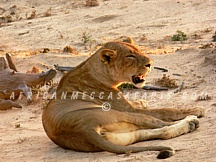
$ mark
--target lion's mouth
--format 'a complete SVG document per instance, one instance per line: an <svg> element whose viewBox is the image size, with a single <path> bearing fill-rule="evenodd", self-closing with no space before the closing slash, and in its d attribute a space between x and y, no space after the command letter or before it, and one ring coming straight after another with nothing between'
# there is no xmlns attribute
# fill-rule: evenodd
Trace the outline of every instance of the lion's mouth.
<svg viewBox="0 0 216 162"><path fill-rule="evenodd" d="M134 75L133 77L132 75L132 80L134 84L142 83L145 82L145 76L143 75Z"/></svg>

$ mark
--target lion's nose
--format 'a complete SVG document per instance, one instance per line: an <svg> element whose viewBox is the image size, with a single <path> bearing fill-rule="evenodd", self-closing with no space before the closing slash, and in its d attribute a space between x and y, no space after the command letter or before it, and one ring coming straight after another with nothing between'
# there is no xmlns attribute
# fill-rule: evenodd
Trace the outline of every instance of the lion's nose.
<svg viewBox="0 0 216 162"><path fill-rule="evenodd" d="M151 64L146 64L145 66L149 68L151 67Z"/></svg>
<svg viewBox="0 0 216 162"><path fill-rule="evenodd" d="M150 60L148 64L147 64L144 66L150 68L152 65L152 61Z"/></svg>

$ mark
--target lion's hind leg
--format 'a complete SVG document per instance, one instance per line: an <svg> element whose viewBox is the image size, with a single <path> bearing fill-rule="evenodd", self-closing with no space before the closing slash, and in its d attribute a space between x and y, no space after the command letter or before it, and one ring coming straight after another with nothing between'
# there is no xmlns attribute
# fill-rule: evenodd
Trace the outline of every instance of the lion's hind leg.
<svg viewBox="0 0 216 162"><path fill-rule="evenodd" d="M189 116L188 116L184 119L180 121L173 125L164 127L159 129L160 131L161 129L162 133L160 136L161 139L168 139L176 137L193 131L197 128L199 127L199 121L197 117L198 116L191 115Z"/></svg>
<svg viewBox="0 0 216 162"><path fill-rule="evenodd" d="M97 133L101 135L104 138L114 144L119 145L125 146L133 143L147 140L156 139L168 139L182 135L193 131L198 127L199 127L199 121L196 116L189 116L184 119L170 126L166 126L161 128L151 129L140 129L136 126L132 124L128 123L119 123L115 123L114 127L117 128L112 130L113 131L109 131L111 126L109 125L102 128L98 128ZM123 126L125 128L123 129L118 129Z"/></svg>
<svg viewBox="0 0 216 162"><path fill-rule="evenodd" d="M164 121L174 121L178 120L183 119L188 116L190 115L194 115L198 117L203 117L205 114L205 109L201 107L197 107L197 108L165 108L157 108L149 109L137 110L137 113L141 113L149 115Z"/></svg>

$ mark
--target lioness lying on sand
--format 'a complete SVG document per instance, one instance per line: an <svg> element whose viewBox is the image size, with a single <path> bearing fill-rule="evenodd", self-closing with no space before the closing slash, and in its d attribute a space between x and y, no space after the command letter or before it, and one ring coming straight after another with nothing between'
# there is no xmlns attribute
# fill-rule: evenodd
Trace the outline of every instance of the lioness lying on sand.
<svg viewBox="0 0 216 162"><path fill-rule="evenodd" d="M123 82L129 82L140 88L144 86L146 76L150 71L152 65L152 61L148 57L144 55L134 46L128 43L122 42L108 42L88 59L75 68L63 77L60 82L57 89L57 98L50 101L44 110L42 118L44 128L47 134L52 141L61 147L71 149L78 151L92 152L101 151L107 151L115 153L123 153L147 151L161 151L157 158L166 158L174 155L174 151L171 147L159 146L137 147L127 145L146 140L155 139L169 139L195 130L199 125L199 120L196 118L204 115L204 110L200 108L180 109L174 108L152 109L139 109L145 104L141 101L134 104L126 100L116 87ZM108 107L112 109L103 109Z"/></svg>

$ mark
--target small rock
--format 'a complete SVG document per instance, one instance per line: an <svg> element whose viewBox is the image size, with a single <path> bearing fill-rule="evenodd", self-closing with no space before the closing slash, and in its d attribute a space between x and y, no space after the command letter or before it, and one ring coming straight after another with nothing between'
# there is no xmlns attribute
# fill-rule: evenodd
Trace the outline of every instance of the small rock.
<svg viewBox="0 0 216 162"><path fill-rule="evenodd" d="M73 53L74 54L78 54L78 53L75 48L74 48L70 46L66 46L65 48L64 46L63 52Z"/></svg>
<svg viewBox="0 0 216 162"><path fill-rule="evenodd" d="M42 52L43 53L47 53L51 50L48 48L44 48Z"/></svg>
<svg viewBox="0 0 216 162"><path fill-rule="evenodd" d="M16 123L18 124L15 124L15 128L20 128L21 127L20 123Z"/></svg>

